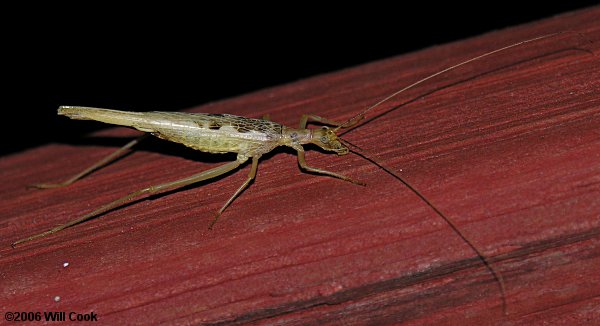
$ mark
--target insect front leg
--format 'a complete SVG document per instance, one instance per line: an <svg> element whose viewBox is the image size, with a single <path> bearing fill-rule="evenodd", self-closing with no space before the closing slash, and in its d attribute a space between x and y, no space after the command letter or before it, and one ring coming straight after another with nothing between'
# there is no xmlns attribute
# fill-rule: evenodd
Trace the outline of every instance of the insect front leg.
<svg viewBox="0 0 600 326"><path fill-rule="evenodd" d="M148 134L144 134L144 135L133 140L104 158L89 167L63 182L54 184L37 184L29 185L29 187L43 189L56 188L65 186L69 185L82 178L94 171L106 165L120 157L128 150L132 147L148 137Z"/></svg>
<svg viewBox="0 0 600 326"><path fill-rule="evenodd" d="M305 160L305 154L303 149L304 148L300 147L295 149L297 150L298 163L301 168L307 171L319 174L331 176L343 180L348 181L355 184L365 186L365 183L337 173L321 169L308 166Z"/></svg>
<svg viewBox="0 0 600 326"><path fill-rule="evenodd" d="M241 160L238 157L238 160L225 164L179 180L145 188L118 199L103 206L87 214L80 218L54 228L42 233L22 239L13 243L12 246L46 236L90 219L120 206L125 203L145 194L153 194L162 191L171 190L216 177L231 171L238 167L245 162L245 159ZM226 206L224 206L219 213L223 211ZM227 204L228 204L234 199L230 199ZM236 194L242 190L238 190Z"/></svg>
<svg viewBox="0 0 600 326"><path fill-rule="evenodd" d="M333 121L319 116L308 114L303 114L301 117L299 125L300 130L301 129L306 129L306 126L309 120L314 121L315 121L328 125L335 126L339 126L340 124L339 122Z"/></svg>
<svg viewBox="0 0 600 326"><path fill-rule="evenodd" d="M301 129L306 129L306 126L309 120L315 121L328 125L345 128L350 127L354 125L359 122L362 118L356 119L349 124L342 126L342 123L337 122L326 118L314 115L307 114L303 114L301 117L299 125L300 130Z"/></svg>

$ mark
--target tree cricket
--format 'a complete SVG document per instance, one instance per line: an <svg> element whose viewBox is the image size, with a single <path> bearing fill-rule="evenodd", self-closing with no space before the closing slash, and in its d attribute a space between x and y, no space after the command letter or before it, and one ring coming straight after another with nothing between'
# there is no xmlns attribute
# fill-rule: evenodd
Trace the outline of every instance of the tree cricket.
<svg viewBox="0 0 600 326"><path fill-rule="evenodd" d="M61 106L57 113L76 120L93 120L116 125L130 127L168 141L176 142L200 151L214 154L231 152L237 154L236 160L178 180L141 189L104 205L81 217L41 233L13 242L13 246L52 234L105 213L141 196L172 190L217 177L236 169L250 159L251 167L246 179L216 213L208 228L212 228L225 209L245 190L256 176L259 160L265 154L280 146L292 147L297 153L297 163L302 170L332 177L358 185L366 185L362 182L338 173L313 167L307 164L303 145L312 144L338 155L345 155L352 152L374 163L403 183L429 206L470 246L493 276L499 285L504 307L506 306L504 283L500 274L493 267L484 254L473 242L468 239L453 222L416 189L394 172L364 154L348 148L355 146L340 137L343 130L348 131L359 124L369 112L402 93L430 79L482 58L528 43L551 37L563 33L554 33L515 43L483 54L454 65L423 78L391 94L344 122L338 122L307 113L301 116L298 128L287 127L271 121L267 118L255 119L226 114L214 114L171 112L132 112L76 106ZM64 182L56 184L36 184L35 188L55 188L69 185L97 169L113 161L147 136L147 134L138 139L134 140L98 162ZM306 128L310 121L324 125L319 128Z"/></svg>

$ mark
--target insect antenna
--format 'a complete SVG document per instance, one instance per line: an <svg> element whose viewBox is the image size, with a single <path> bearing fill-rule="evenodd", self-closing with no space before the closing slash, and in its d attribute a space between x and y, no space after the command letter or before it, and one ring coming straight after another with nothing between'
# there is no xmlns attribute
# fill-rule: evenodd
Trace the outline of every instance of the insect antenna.
<svg viewBox="0 0 600 326"><path fill-rule="evenodd" d="M476 254L497 282L502 296L502 305L504 314L507 314L506 292L504 282L500 273L496 271L489 260L479 248L458 228L456 224L419 191L397 173L391 169L380 163L370 155L366 155L366 151L346 140L338 137L339 140L348 146L350 151L368 161L374 164L402 183L416 195L450 226L450 227ZM342 128L348 128L356 126L365 116L367 113L394 98L400 94L438 76L473 62L500 52L529 43L533 42L565 33L566 32L558 32L544 35L512 44L483 54L451 66L423 78L389 95L363 110L334 129L335 132ZM346 133L353 129L348 129L342 133Z"/></svg>
<svg viewBox="0 0 600 326"><path fill-rule="evenodd" d="M593 42L580 33L575 31L562 31L555 33L547 34L512 44L480 55L446 68L419 80L389 95L372 105L363 110L334 129L335 132L342 128L349 128L338 135L338 139L347 146L351 152L374 164L402 183L416 195L450 226L450 227L476 254L497 282L502 296L502 305L504 314L507 315L507 307L505 286L504 281L501 275L493 266L491 261L484 254L458 227L454 222L413 186L396 172L382 164L366 151L346 140L340 137L352 130L359 125L359 122L364 119L367 113L394 98L400 94L425 82L426 81L473 62L509 49L514 48L529 43L556 36L561 34L574 33L591 44ZM576 46L571 49L583 51L589 54L596 55L593 51L582 48Z"/></svg>
<svg viewBox="0 0 600 326"><path fill-rule="evenodd" d="M573 33L573 31L562 31L559 32L548 34L522 41L491 51L485 53L467 60L446 68L419 80L391 94L365 109L359 113L338 126L338 127L333 130L336 132L341 128L347 128L356 126L364 117L367 113L394 98L400 94L421 84L431 79L473 62L509 49L514 48L529 43L567 33ZM343 132L347 133L350 129Z"/></svg>
<svg viewBox="0 0 600 326"><path fill-rule="evenodd" d="M344 139L338 138L343 144L348 145L349 151L381 168L384 171L402 183L432 209L437 215L443 219L446 223L477 255L487 269L492 275L498 284L501 295L503 312L506 316L507 312L507 307L505 286L503 278L500 273L496 271L492 264L487 257L459 228L450 218L439 209L426 197L406 180L394 171L377 161L372 154L367 155L367 152L359 147Z"/></svg>

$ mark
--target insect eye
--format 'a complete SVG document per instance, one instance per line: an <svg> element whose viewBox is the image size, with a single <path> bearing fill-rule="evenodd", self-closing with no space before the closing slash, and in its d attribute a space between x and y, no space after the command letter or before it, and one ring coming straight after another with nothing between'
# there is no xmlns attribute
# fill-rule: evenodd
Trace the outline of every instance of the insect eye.
<svg viewBox="0 0 600 326"><path fill-rule="evenodd" d="M328 137L324 136L321 136L320 139L322 143L328 143L329 141Z"/></svg>

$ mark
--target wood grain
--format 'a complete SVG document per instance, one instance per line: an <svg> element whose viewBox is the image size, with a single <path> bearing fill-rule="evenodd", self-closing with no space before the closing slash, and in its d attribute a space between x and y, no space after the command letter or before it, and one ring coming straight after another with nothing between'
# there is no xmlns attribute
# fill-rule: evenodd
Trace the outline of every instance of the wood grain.
<svg viewBox="0 0 600 326"><path fill-rule="evenodd" d="M541 321L575 324L600 322L600 136L600 11L597 7L401 56L194 108L195 112L228 113L256 117L270 112L272 120L295 126L302 113L312 113L342 121L403 86L453 64L515 42L558 31L572 32L511 50L443 76L398 97L370 116L369 122L343 136L407 179L455 222L472 241L480 246L506 280L508 315L503 315L497 283L472 250L417 196L379 168L352 154L342 157L309 150L307 162L366 181L367 187L300 172L292 151L282 149L262 159L256 181L225 213L213 231L206 230L213 214L244 180L249 166L218 180L142 200L47 238L12 249L11 242L85 214L94 208L137 189L187 176L233 158L204 154L152 139L138 151L68 187L43 191L24 188L28 183L60 181L124 144L135 132L122 129L108 129L83 140L40 147L0 159L0 266L2 311L57 311L96 312L102 323L141 324L146 322L172 324L267 323L282 324L364 323L451 324L529 324Z"/></svg>

